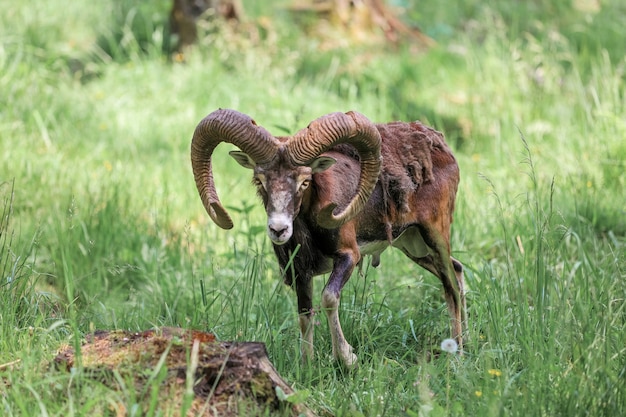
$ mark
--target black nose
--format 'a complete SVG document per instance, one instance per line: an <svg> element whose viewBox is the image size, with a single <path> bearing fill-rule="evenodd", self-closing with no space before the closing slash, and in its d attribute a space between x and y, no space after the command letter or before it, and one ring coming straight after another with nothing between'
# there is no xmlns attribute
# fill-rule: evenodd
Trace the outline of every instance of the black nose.
<svg viewBox="0 0 626 417"><path fill-rule="evenodd" d="M276 236L279 237L283 235L287 230L287 227L280 227L274 228L276 227L269 226L270 231Z"/></svg>

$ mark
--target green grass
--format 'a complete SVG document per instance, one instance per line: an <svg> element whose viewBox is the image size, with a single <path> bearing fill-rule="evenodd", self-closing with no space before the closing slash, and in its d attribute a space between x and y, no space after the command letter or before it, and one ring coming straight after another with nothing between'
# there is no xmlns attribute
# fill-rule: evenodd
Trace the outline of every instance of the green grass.
<svg viewBox="0 0 626 417"><path fill-rule="evenodd" d="M117 403L136 413L151 400L130 389L115 393L77 369L69 374L47 366L61 345L76 345L93 329L142 329L165 325L210 330L223 340L263 341L276 368L295 388L311 390L306 403L318 412L341 416L496 415L619 415L626 406L626 250L626 145L624 6L618 0L605 2L596 14L577 10L570 1L492 2L452 2L445 8L424 2L398 2L412 7L405 17L439 40L436 47L419 55L406 48L390 51L360 48L318 53L312 40L301 35L285 13L277 13L259 40L216 36L187 55L185 63L172 62L163 55L167 2L156 2L153 8L136 1L65 4L54 0L38 7L0 0L0 214L0 414L9 416L110 414ZM317 357L310 367L300 364L295 294L284 286L263 227L264 213L245 172L227 157L228 146L218 148L214 166L220 194L235 220L235 229L224 232L209 221L196 194L188 156L191 134L199 119L220 106L247 112L276 135L295 131L323 113L355 109L376 121L421 119L446 132L463 172L452 235L454 255L466 265L470 329L466 355L461 358L440 354L438 345L448 336L446 311L438 281L391 250L383 254L381 267L353 276L342 295L341 316L346 336L358 351L360 368L346 375L330 358L330 336L322 314L316 334ZM273 15L269 2L249 4L250 18ZM320 293L324 280L316 279L316 294Z"/></svg>

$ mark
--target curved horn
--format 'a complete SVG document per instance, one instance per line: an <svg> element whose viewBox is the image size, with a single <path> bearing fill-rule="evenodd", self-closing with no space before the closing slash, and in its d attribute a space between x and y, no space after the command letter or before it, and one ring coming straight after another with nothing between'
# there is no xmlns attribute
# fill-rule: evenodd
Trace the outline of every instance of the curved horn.
<svg viewBox="0 0 626 417"><path fill-rule="evenodd" d="M294 163L298 165L307 165L322 153L334 146L343 143L348 143L355 147L360 156L361 174L357 190L355 194L345 208L338 213L334 213L337 203L331 203L322 209L318 216L318 223L324 228L336 228L348 221L362 210L372 193L378 178L381 166L380 148L381 144L381 136L374 124L361 114L356 112L332 113L315 120L307 128L297 132L288 146L288 151Z"/></svg>
<svg viewBox="0 0 626 417"><path fill-rule="evenodd" d="M257 126L253 119L246 115L233 110L219 109L206 116L196 127L191 144L191 160L193 173L198 191L203 204L211 219L220 227L224 229L229 229L233 227L233 222L219 200L215 187L212 170L211 157L214 150L221 142L232 143L246 153L257 163L267 162L275 156L277 147L277 140L268 132L263 127Z"/></svg>

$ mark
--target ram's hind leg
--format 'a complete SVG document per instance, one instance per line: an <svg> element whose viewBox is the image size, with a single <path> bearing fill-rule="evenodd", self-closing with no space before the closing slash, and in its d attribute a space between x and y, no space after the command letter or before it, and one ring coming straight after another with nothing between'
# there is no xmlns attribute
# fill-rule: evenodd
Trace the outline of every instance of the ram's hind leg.
<svg viewBox="0 0 626 417"><path fill-rule="evenodd" d="M460 294L461 302L462 313L461 315L463 332L467 333L468 329L467 314L467 309L465 291L464 278L463 265L459 261L452 257L450 257L454 270Z"/></svg>
<svg viewBox="0 0 626 417"><path fill-rule="evenodd" d="M462 351L463 337L463 328L465 320L465 298L463 290L464 285L462 265L451 257L448 239L437 229L424 226L419 226L419 237L414 233L407 236L407 241L393 245L399 248L413 261L439 278L444 288L444 295L450 316L451 333ZM415 242L420 238L429 249L425 252L420 253L415 248L419 248L419 244ZM408 242L408 237L412 238L412 243Z"/></svg>

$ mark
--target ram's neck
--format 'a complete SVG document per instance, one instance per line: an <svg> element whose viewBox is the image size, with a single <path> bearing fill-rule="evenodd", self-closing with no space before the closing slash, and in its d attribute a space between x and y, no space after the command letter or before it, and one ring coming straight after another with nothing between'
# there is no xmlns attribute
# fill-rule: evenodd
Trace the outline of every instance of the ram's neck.
<svg viewBox="0 0 626 417"><path fill-rule="evenodd" d="M342 208L348 204L357 191L360 177L360 166L358 161L351 157L338 152L328 152L327 155L333 157L337 162L327 170L313 175L313 185L310 189L309 199L310 199L309 211L315 216L328 204L333 203Z"/></svg>

